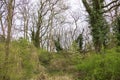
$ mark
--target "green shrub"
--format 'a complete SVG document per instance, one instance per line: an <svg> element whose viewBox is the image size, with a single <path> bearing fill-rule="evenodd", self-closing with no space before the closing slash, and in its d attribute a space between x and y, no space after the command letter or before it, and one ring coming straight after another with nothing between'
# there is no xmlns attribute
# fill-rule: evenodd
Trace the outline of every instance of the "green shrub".
<svg viewBox="0 0 120 80"><path fill-rule="evenodd" d="M50 61L52 58L52 54L49 52L45 50L39 49L38 54L39 52L39 60L44 66L48 65Z"/></svg>
<svg viewBox="0 0 120 80"><path fill-rule="evenodd" d="M78 76L80 80L118 80L120 79L119 74L120 76L120 67L119 69L120 63L120 57L119 59L120 54L116 52L114 51L116 50L113 50L109 51L105 54L94 54L87 58L83 60L81 64L79 64L76 66L79 71L79 74L83 75L81 77L80 75Z"/></svg>

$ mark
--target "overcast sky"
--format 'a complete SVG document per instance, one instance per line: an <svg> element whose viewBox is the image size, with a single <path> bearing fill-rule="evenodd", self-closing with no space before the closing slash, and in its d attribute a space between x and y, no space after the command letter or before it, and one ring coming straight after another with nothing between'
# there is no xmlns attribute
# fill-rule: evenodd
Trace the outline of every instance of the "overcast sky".
<svg viewBox="0 0 120 80"><path fill-rule="evenodd" d="M69 4L71 5L68 5L72 7L70 8L73 10L79 9L77 8L81 7L82 3L81 0L69 0L68 3ZM39 1L37 0L31 0L33 3ZM65 0L65 1L66 1L67 0ZM82 5L82 7L83 7L83 6Z"/></svg>

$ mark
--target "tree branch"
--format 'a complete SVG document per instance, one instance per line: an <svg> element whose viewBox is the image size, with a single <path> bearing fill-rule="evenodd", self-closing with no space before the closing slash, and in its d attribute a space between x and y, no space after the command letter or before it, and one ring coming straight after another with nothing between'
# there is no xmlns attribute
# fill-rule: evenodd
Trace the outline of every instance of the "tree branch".
<svg viewBox="0 0 120 80"><path fill-rule="evenodd" d="M86 0L82 0L83 3L85 7L87 12L90 14L91 14L91 9L89 5Z"/></svg>
<svg viewBox="0 0 120 80"><path fill-rule="evenodd" d="M116 1L113 1L108 4L104 6L101 7L103 8L107 7L114 3L118 2L118 0L114 0Z"/></svg>
<svg viewBox="0 0 120 80"><path fill-rule="evenodd" d="M120 3L117 4L113 6L112 6L106 10L101 13L105 13L109 11L115 7L119 7L120 5Z"/></svg>

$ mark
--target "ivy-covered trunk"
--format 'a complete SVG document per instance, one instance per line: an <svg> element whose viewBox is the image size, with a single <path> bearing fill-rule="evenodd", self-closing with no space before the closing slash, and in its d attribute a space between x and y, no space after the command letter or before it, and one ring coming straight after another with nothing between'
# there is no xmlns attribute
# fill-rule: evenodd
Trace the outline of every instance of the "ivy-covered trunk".
<svg viewBox="0 0 120 80"><path fill-rule="evenodd" d="M93 36L93 41L95 49L95 50L97 53L101 51L103 45L105 47L106 46L106 42L108 30L107 23L104 17L103 18L103 14L102 11L103 13L103 8L102 8L104 0L91 0L91 4L88 3L87 0L82 0L87 12L88 12L89 16L89 21L91 32L92 38Z"/></svg>
<svg viewBox="0 0 120 80"><path fill-rule="evenodd" d="M119 15L116 19L115 23L116 29L115 27L117 41L117 46L120 46L120 17Z"/></svg>

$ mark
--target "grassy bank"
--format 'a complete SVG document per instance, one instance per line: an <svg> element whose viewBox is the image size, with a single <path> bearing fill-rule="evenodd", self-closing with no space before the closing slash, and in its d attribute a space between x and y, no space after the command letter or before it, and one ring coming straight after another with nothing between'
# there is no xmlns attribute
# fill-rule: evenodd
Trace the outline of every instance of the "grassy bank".
<svg viewBox="0 0 120 80"><path fill-rule="evenodd" d="M4 76L6 76L10 79L8 80L120 80L120 52L119 48L115 48L110 50L105 50L107 51L103 54L96 54L93 52L86 53L85 55L82 55L82 53L75 53L67 51L62 51L57 53L53 52L48 52L45 50L41 49L37 49L30 43L25 40L21 40L17 41L13 41L11 44L10 49L10 53L9 58L7 62L7 67L4 67L5 59L5 54L4 43L0 43L0 80L4 80Z"/></svg>

